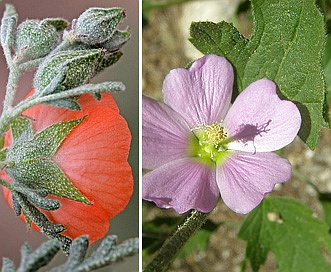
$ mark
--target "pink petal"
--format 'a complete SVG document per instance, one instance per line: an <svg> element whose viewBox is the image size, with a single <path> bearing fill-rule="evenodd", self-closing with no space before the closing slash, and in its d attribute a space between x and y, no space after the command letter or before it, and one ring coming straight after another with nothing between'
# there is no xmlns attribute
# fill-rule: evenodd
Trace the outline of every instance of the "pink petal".
<svg viewBox="0 0 331 272"><path fill-rule="evenodd" d="M185 156L186 150L187 148L190 129L182 117L168 106L146 97L143 97L142 107L143 105L142 116L142 167L148 169L154 169L166 163Z"/></svg>
<svg viewBox="0 0 331 272"><path fill-rule="evenodd" d="M228 149L252 152L264 152L277 150L287 145L293 141L299 130L301 125L301 118L299 110L294 103L284 100L280 100L276 92L276 87L275 83L267 79L261 79L250 84L236 99L233 105L230 109L225 119L223 124L230 136L237 139L228 145Z"/></svg>
<svg viewBox="0 0 331 272"><path fill-rule="evenodd" d="M150 172L143 176L143 184L142 195L145 200L153 201L158 206L162 208L172 208L178 213L183 213L191 209L195 209L201 212L210 212L215 206L219 197L219 190L218 190L215 178L215 170L206 167L187 158L183 158L166 164Z"/></svg>
<svg viewBox="0 0 331 272"><path fill-rule="evenodd" d="M188 123L191 128L193 128L200 124L211 124L219 120L223 119L228 109L231 100L233 83L233 70L231 65L225 58L214 55L207 55L195 61L189 69L178 68L171 71L166 77L163 84L163 88L164 102L181 114Z"/></svg>
<svg viewBox="0 0 331 272"><path fill-rule="evenodd" d="M216 173L217 177L217 181L222 198L224 202L229 208L238 213L244 214L248 213L258 205L266 195L272 191L276 183L280 183L288 181L291 176L291 166L288 161L271 152L263 153L257 153L253 155L245 152L239 152L227 158L226 162L222 166L217 168Z"/></svg>

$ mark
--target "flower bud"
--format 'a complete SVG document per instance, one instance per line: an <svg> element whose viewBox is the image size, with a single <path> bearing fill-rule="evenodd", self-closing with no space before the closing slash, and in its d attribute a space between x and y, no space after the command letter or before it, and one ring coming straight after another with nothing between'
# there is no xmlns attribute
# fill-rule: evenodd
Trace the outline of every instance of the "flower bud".
<svg viewBox="0 0 331 272"><path fill-rule="evenodd" d="M91 50L82 50L59 52L45 59L43 63L39 67L34 78L34 86L36 94L40 93L57 77L62 73L61 80L57 81L57 85L52 93L60 92L64 90L70 89L86 83L91 78L95 75L95 73L105 54L105 52L101 49L93 49Z"/></svg>
<svg viewBox="0 0 331 272"><path fill-rule="evenodd" d="M100 43L100 47L105 49L109 52L113 52L118 50L130 39L131 33L130 29L128 27L127 29L123 31L117 30L114 32L110 39L107 40L101 44Z"/></svg>
<svg viewBox="0 0 331 272"><path fill-rule="evenodd" d="M46 19L41 21L37 20L28 20L20 24L17 29L15 36L15 39L13 47L16 54L16 58L23 60L31 60L39 58L44 57L52 51L60 42L60 37L58 31L62 31L67 25L66 21L62 19Z"/></svg>
<svg viewBox="0 0 331 272"><path fill-rule="evenodd" d="M85 43L91 45L103 43L111 37L121 21L125 16L125 12L123 8L91 8L82 13L81 15L77 20L73 22L73 35L75 40L79 42Z"/></svg>

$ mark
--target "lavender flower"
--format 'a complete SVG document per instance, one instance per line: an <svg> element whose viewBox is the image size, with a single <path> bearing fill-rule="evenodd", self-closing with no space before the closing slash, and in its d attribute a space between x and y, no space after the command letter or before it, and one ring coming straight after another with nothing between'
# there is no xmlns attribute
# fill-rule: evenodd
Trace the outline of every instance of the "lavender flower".
<svg viewBox="0 0 331 272"><path fill-rule="evenodd" d="M266 194L270 193L276 184L288 181L291 176L291 165L287 160L271 152L280 149L293 141L301 125L301 117L298 109L294 103L279 99L276 93L276 84L270 80L262 79L254 82L238 95L232 106L230 106L234 76L232 66L225 58L214 55L207 55L194 62L189 69L178 68L171 71L166 77L163 84L164 104L143 96L142 157L143 155L143 168L152 170L143 176L143 199L152 201L161 208L172 208L180 214L192 209L202 212L210 212L216 205L220 194L226 205L237 213L248 213L260 203Z"/></svg>

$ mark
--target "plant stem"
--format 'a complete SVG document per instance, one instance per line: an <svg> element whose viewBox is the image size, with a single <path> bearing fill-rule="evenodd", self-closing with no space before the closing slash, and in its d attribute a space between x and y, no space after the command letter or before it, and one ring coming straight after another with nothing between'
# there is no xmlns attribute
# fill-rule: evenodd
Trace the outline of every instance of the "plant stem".
<svg viewBox="0 0 331 272"><path fill-rule="evenodd" d="M170 238L167 239L156 256L147 266L144 270L144 272L162 272L167 271L176 256L180 250L194 233L205 223L209 214L202 213L195 210L190 214L185 221Z"/></svg>

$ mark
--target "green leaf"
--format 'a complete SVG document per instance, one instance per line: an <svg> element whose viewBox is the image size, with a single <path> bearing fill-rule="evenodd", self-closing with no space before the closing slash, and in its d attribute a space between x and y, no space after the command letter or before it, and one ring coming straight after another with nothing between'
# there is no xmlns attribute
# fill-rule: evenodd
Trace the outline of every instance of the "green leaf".
<svg viewBox="0 0 331 272"><path fill-rule="evenodd" d="M12 261L8 258L4 257L3 260L2 271L11 272L15 272L15 266L13 262L14 261Z"/></svg>
<svg viewBox="0 0 331 272"><path fill-rule="evenodd" d="M50 240L45 242L33 252L29 246L28 244L24 244L21 248L21 262L18 271L36 271L40 268L46 265L50 262L60 249L60 244L58 241L54 240Z"/></svg>
<svg viewBox="0 0 331 272"><path fill-rule="evenodd" d="M303 122L299 134L302 140L312 149L316 146L319 135L320 126L330 127L327 115L327 107L325 101L325 84L323 70L321 64L325 35L323 16L315 4L315 0L294 0L284 1L272 0L268 1L258 0L252 0L252 6L254 18L254 29L251 39L247 41L240 34L231 24L223 22L217 24L209 22L192 23L190 31L191 35L190 41L204 54L215 54L226 57L234 67L237 81L235 85L240 92L251 83L262 78L267 78L276 82L283 97L296 103L301 113Z"/></svg>
<svg viewBox="0 0 331 272"><path fill-rule="evenodd" d="M2 164L5 160L7 155L8 149L6 148L2 148L4 149L0 150L0 161Z"/></svg>
<svg viewBox="0 0 331 272"><path fill-rule="evenodd" d="M325 259L322 252L322 247L331 253L331 238L329 234L329 227L323 222L313 217L313 212L303 204L297 200L285 198L266 197L263 202L246 217L240 230L238 236L242 239L247 241L246 254L250 261L253 271L258 271L259 268L265 261L269 251L273 252L276 258L278 271L293 271L308 272L315 271L324 272L331 271L331 267Z"/></svg>
<svg viewBox="0 0 331 272"><path fill-rule="evenodd" d="M328 96L328 101L331 101L331 36L329 33L326 40L325 48L325 52L323 60L324 70L325 68L326 81L326 85Z"/></svg>
<svg viewBox="0 0 331 272"><path fill-rule="evenodd" d="M322 206L324 214L324 219L325 221L328 225L331 231L331 193L319 193L319 200Z"/></svg>
<svg viewBox="0 0 331 272"><path fill-rule="evenodd" d="M22 194L35 206L44 210L55 210L59 208L60 208L60 204L58 200L56 200L45 198L48 195L48 191L45 189L32 189L20 183L14 183L13 186L16 191ZM13 205L16 215L20 215L20 213L21 207L18 207L19 203L17 203L17 199L15 204L16 205L13 204ZM15 205L19 209L15 209ZM13 196L13 202L15 198Z"/></svg>

